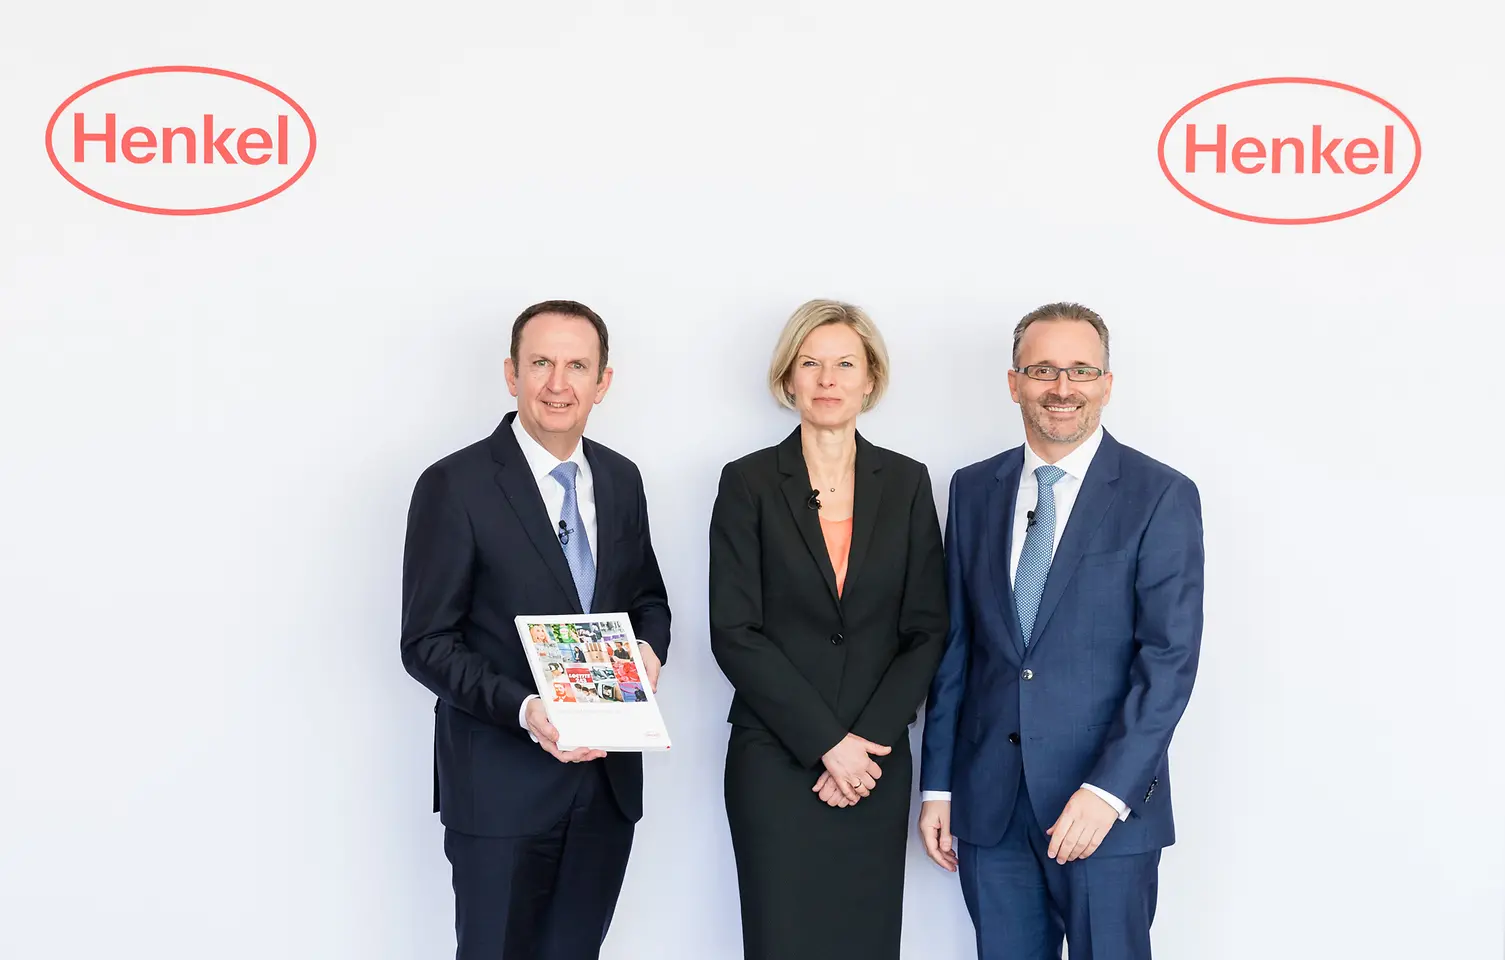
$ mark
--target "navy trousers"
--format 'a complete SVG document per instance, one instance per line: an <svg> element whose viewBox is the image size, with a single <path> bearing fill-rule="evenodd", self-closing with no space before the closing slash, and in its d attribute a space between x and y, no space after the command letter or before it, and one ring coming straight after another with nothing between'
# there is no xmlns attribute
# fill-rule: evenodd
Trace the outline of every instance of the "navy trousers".
<svg viewBox="0 0 1505 960"><path fill-rule="evenodd" d="M959 873L965 901L974 924L979 960L1060 960L1063 938L1069 946L1070 960L1151 960L1149 932L1156 906L1159 851L1121 857L1091 857L1061 865L1046 857L1050 841L1034 814L1025 785L1021 782L1012 817L1004 837L995 847L978 847L962 841L958 845Z"/></svg>
<svg viewBox="0 0 1505 960"><path fill-rule="evenodd" d="M478 837L445 830L445 851L451 863L456 907L457 960L596 960L614 912L629 856L635 826L620 813L599 760L582 772L576 797L565 817L543 834L523 837Z"/></svg>

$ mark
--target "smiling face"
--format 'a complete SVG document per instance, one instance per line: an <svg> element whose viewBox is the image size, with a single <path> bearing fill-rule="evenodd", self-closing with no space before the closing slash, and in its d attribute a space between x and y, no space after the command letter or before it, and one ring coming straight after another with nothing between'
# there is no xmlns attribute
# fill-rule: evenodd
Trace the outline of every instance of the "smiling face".
<svg viewBox="0 0 1505 960"><path fill-rule="evenodd" d="M862 411L864 399L874 390L874 381L869 372L864 344L857 332L847 323L828 323L814 329L800 346L785 384L803 421L817 427L835 428L850 423Z"/></svg>
<svg viewBox="0 0 1505 960"><path fill-rule="evenodd" d="M1063 368L1055 381L1035 380L1016 370L1009 371L1008 379L1011 396L1020 406L1030 444L1048 462L1053 462L1071 451L1093 433L1100 421L1102 408L1110 401L1113 374L1107 373L1092 381L1071 381ZM1077 320L1042 320L1027 326L1020 340L1015 365L1020 369L1037 364L1047 364L1058 368L1079 367L1104 368L1107 363L1102 339L1090 323Z"/></svg>
<svg viewBox="0 0 1505 960"><path fill-rule="evenodd" d="M593 325L582 317L544 312L528 320L521 333L515 364L510 356L506 363L506 378L510 393L518 400L518 419L529 434L558 456L561 448L567 457L583 433L591 408L603 399L612 379L612 369L599 367L600 340Z"/></svg>

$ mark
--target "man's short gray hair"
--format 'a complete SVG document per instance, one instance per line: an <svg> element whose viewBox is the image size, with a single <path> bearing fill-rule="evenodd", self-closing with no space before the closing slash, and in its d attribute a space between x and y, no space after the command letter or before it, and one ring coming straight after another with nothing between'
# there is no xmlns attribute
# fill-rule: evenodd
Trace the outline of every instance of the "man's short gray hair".
<svg viewBox="0 0 1505 960"><path fill-rule="evenodd" d="M1085 322L1091 325L1099 335L1104 351L1103 367L1106 372L1109 367L1109 331L1104 321L1100 315L1086 306L1073 302L1058 302L1041 306L1031 311L1020 320L1014 331L1012 361L1015 368L1019 367L1019 348L1025 330L1033 324L1040 321L1068 320Z"/></svg>

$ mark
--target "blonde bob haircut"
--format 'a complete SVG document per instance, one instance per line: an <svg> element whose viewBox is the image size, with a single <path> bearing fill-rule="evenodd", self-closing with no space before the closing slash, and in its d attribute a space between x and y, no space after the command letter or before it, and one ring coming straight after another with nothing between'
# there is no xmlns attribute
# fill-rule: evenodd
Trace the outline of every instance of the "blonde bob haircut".
<svg viewBox="0 0 1505 960"><path fill-rule="evenodd" d="M786 408L795 409L794 399L786 386L803 343L815 329L830 324L843 323L853 329L863 343L869 375L874 385L872 391L864 398L861 409L865 412L878 404L888 385L890 369L889 358L883 338L869 316L860 307L833 300L815 298L797 308L785 325L775 346L769 369L768 386L775 399Z"/></svg>

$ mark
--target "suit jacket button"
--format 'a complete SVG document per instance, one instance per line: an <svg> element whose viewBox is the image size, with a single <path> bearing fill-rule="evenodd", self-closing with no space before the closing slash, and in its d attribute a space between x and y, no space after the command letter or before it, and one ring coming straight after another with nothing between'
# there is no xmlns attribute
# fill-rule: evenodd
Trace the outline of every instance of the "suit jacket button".
<svg viewBox="0 0 1505 960"><path fill-rule="evenodd" d="M1020 736L1017 732L1013 732L1008 735L1008 741L1012 744L1020 744Z"/></svg>
<svg viewBox="0 0 1505 960"><path fill-rule="evenodd" d="M1022 679L1026 681L1032 680L1034 677L1034 672L1030 669L1024 669L1021 675Z"/></svg>
<svg viewBox="0 0 1505 960"><path fill-rule="evenodd" d="M829 637L831 644L836 645L841 645L844 641L844 636L840 633L834 633Z"/></svg>

